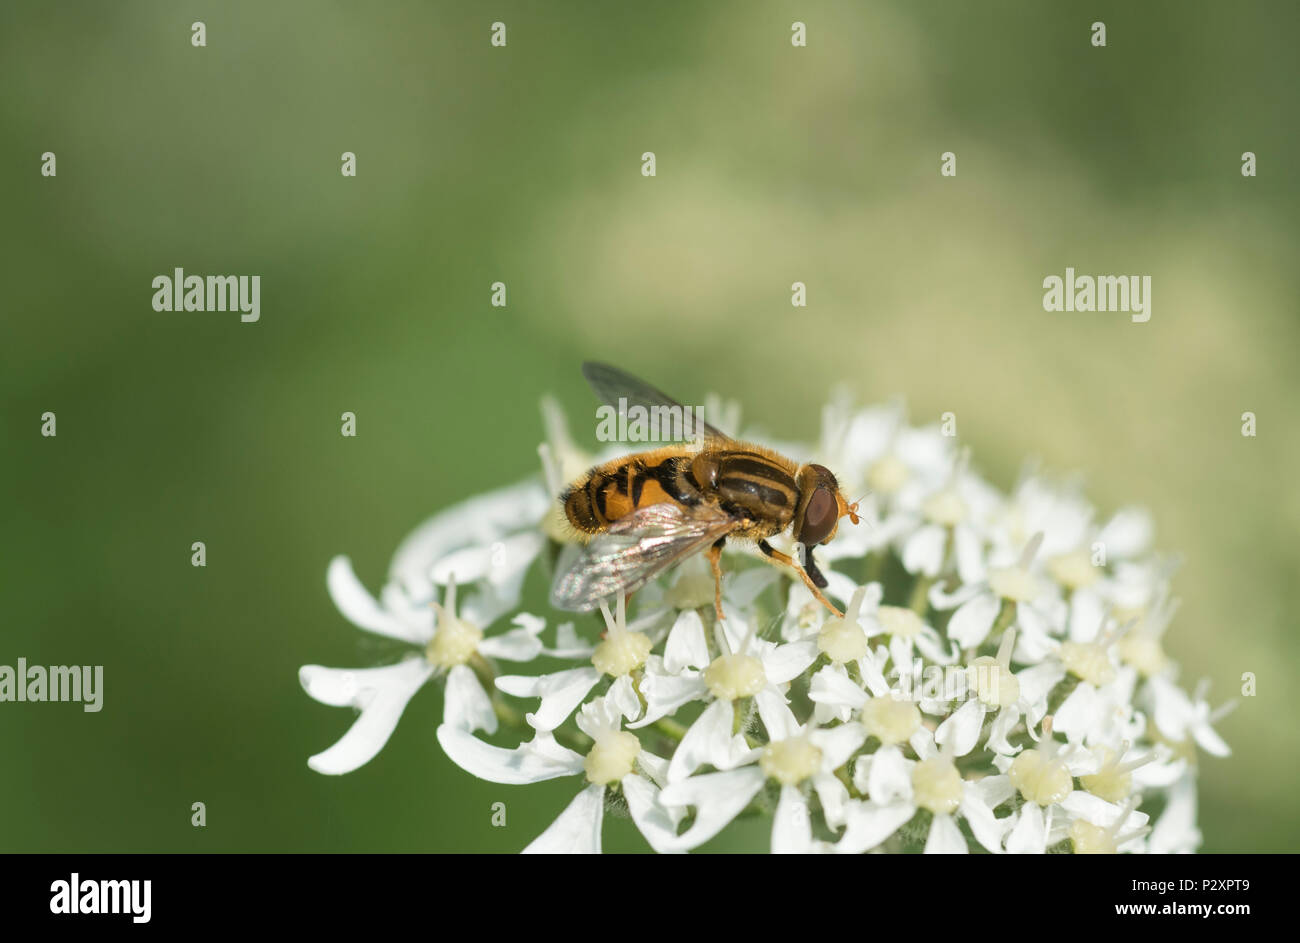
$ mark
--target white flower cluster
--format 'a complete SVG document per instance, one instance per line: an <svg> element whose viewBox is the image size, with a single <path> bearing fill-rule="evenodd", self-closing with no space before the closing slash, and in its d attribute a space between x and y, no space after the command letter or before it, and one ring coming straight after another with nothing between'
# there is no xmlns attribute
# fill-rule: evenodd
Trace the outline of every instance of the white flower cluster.
<svg viewBox="0 0 1300 943"><path fill-rule="evenodd" d="M817 551L844 618L834 618L797 582L739 546L724 555L723 622L714 618L712 576L700 558L688 560L635 595L632 622L620 598L585 637L567 620L549 633L543 617L517 611L526 572L565 539L555 495L597 459L575 448L553 404L547 403L548 441L540 447L546 477L474 499L428 521L400 546L378 599L361 586L345 556L331 562L327 585L339 609L354 625L419 647L397 665L355 670L303 667L300 682L313 699L361 711L342 740L308 761L320 773L343 774L371 760L387 741L409 699L430 678L444 682L444 715L436 736L449 758L477 778L513 785L574 776L577 796L527 852L599 852L606 809L629 815L652 848L664 853L702 846L740 815L769 815L773 852L1191 852L1201 842L1196 823L1196 750L1228 756L1203 692L1185 694L1160 643L1177 605L1170 595L1171 562L1150 554L1151 526L1143 512L1125 509L1100 524L1075 487L1028 473L1007 497L969 470L964 454L937 428L909 428L899 405L856 410L839 400L826 408L818 451L787 445L782 452L832 466L846 492L869 491L867 519ZM497 663L539 661L558 670L499 675Z"/></svg>

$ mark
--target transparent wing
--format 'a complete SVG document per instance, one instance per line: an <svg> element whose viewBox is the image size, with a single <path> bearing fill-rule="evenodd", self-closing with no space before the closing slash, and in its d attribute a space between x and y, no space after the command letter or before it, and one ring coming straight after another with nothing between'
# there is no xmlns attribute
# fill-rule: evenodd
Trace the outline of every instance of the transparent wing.
<svg viewBox="0 0 1300 943"><path fill-rule="evenodd" d="M685 409L680 403L648 384L614 367L605 364L586 362L581 366L584 376L598 396L603 402L625 413L627 407L638 405L650 410L658 408ZM704 438L732 442L731 438L703 420L700 411L693 410L696 425Z"/></svg>
<svg viewBox="0 0 1300 943"><path fill-rule="evenodd" d="M596 608L601 600L621 592L633 592L671 564L707 547L737 526L737 520L712 504L686 507L673 503L659 503L642 508L613 523L608 530L593 537L566 569L558 573L552 588L551 603L556 608L568 611L585 611Z"/></svg>

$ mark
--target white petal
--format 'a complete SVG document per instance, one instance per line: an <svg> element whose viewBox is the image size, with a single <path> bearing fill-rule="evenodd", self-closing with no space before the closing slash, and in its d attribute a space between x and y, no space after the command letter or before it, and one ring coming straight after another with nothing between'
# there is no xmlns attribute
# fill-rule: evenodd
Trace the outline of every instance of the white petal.
<svg viewBox="0 0 1300 943"><path fill-rule="evenodd" d="M484 690L473 670L465 665L457 665L449 670L444 695L444 723L471 733L480 728L490 734L495 733L498 727L498 721L489 696Z"/></svg>
<svg viewBox="0 0 1300 943"><path fill-rule="evenodd" d="M954 550L957 563L958 576L962 584L967 585L982 582L987 577L987 569L985 564L983 542L972 527L962 524L954 528Z"/></svg>
<svg viewBox="0 0 1300 943"><path fill-rule="evenodd" d="M867 694L840 667L828 665L814 674L810 685L809 698L816 703L840 707L860 708L868 699Z"/></svg>
<svg viewBox="0 0 1300 943"><path fill-rule="evenodd" d="M845 815L847 823L845 833L835 845L837 851L843 853L860 853L876 847L892 835L915 815L917 808L908 801L899 801L883 805L873 802L857 802L850 805Z"/></svg>
<svg viewBox="0 0 1300 943"><path fill-rule="evenodd" d="M930 577L937 576L942 567L947 535L946 528L934 524L922 527L908 538L903 548L902 559L904 567L909 573L920 574Z"/></svg>
<svg viewBox="0 0 1300 943"><path fill-rule="evenodd" d="M519 613L511 622L517 627L500 635L484 639L478 646L479 652L486 656L509 661L521 662L530 661L543 652L543 646L538 636L545 626L544 620L526 613Z"/></svg>
<svg viewBox="0 0 1300 943"><path fill-rule="evenodd" d="M928 591L927 597L930 604L935 610L944 611L956 608L988 590L982 582L959 585L951 594L944 591L944 581L938 581Z"/></svg>
<svg viewBox="0 0 1300 943"><path fill-rule="evenodd" d="M990 809L995 809L1011 798L1015 791L1006 775L987 776L976 782L967 784L967 788L980 798L981 802Z"/></svg>
<svg viewBox="0 0 1300 943"><path fill-rule="evenodd" d="M582 791L547 829L522 851L526 854L601 854L601 830L604 806L605 786L591 785Z"/></svg>
<svg viewBox="0 0 1300 943"><path fill-rule="evenodd" d="M813 786L821 804L824 818L829 828L837 830L845 824L845 813L850 801L847 787L832 773L819 773L813 779Z"/></svg>
<svg viewBox="0 0 1300 943"><path fill-rule="evenodd" d="M1055 660L1027 668L1015 674L1020 687L1020 698L1032 707L1037 718L1046 711L1047 700L1052 691L1065 676L1065 669L1058 661Z"/></svg>
<svg viewBox="0 0 1300 943"><path fill-rule="evenodd" d="M1079 588L1072 593L1069 605L1069 637L1072 642L1090 642L1095 639L1104 619L1107 615L1108 603L1097 588L1103 584L1096 586Z"/></svg>
<svg viewBox="0 0 1300 943"><path fill-rule="evenodd" d="M702 765L709 764L720 770L728 770L735 767L756 751L751 751L742 735L733 735L734 713L733 703L726 701L715 701L693 722L677 747L671 760L668 774L669 784L682 781Z"/></svg>
<svg viewBox="0 0 1300 943"><path fill-rule="evenodd" d="M1147 688L1154 700L1153 720L1165 738L1175 743L1180 743L1186 740L1189 726L1198 720L1191 700L1183 690L1163 676L1149 678Z"/></svg>
<svg viewBox="0 0 1300 943"><path fill-rule="evenodd" d="M356 671L344 671L307 665L300 672L300 680L308 693L325 703L341 706L349 703L361 709L362 713L345 735L330 748L309 758L308 765L317 772L334 775L350 772L365 764L379 752L390 737L407 703L433 672L431 666L421 658L410 658L394 666Z"/></svg>
<svg viewBox="0 0 1300 943"><path fill-rule="evenodd" d="M962 605L953 613L947 629L948 637L956 642L963 648L976 648L987 638L1001 607L1001 600L989 592L975 597Z"/></svg>
<svg viewBox="0 0 1300 943"><path fill-rule="evenodd" d="M883 669L888 657L888 650L882 645L878 645L874 652L860 659L858 663L861 675L868 691L875 697L881 697L888 696L892 689L890 684L883 673Z"/></svg>
<svg viewBox="0 0 1300 943"><path fill-rule="evenodd" d="M663 717L673 713L684 704L708 697L708 686L693 670L689 676L666 674L648 667L642 678L640 688L647 704L645 717L629 726L633 728L644 727Z"/></svg>
<svg viewBox="0 0 1300 943"><path fill-rule="evenodd" d="M667 783L668 760L643 749L638 756L637 763L658 789Z"/></svg>
<svg viewBox="0 0 1300 943"><path fill-rule="evenodd" d="M611 685L605 696L606 701L618 714L623 719L634 720L640 717L642 708L641 702L631 675L623 675L616 679Z"/></svg>
<svg viewBox="0 0 1300 943"><path fill-rule="evenodd" d="M508 694L521 698L540 697L541 703L537 711L526 715L527 722L538 731L552 731L565 721L583 700L600 679L601 673L592 667L583 667L534 677L528 676L501 676L496 679L497 687Z"/></svg>
<svg viewBox="0 0 1300 943"><path fill-rule="evenodd" d="M754 699L758 712L771 741L783 740L800 735L801 726L788 705L783 695L773 686L769 684L758 692Z"/></svg>
<svg viewBox="0 0 1300 943"><path fill-rule="evenodd" d="M757 597L781 575L772 567L754 567L733 575L726 590L726 602L742 609L748 609Z"/></svg>
<svg viewBox="0 0 1300 943"><path fill-rule="evenodd" d="M327 571L327 588L334 603L344 617L362 629L416 644L425 644L432 636L432 610L429 610L427 632L424 626L403 619L382 607L356 577L349 557L337 555L331 562Z"/></svg>
<svg viewBox="0 0 1300 943"><path fill-rule="evenodd" d="M1052 731L1062 733L1070 743L1082 743L1092 731L1104 724L1106 719L1103 715L1108 708L1105 702L1098 697L1097 689L1090 682L1080 681L1074 690L1069 694L1053 716Z"/></svg>
<svg viewBox="0 0 1300 943"><path fill-rule="evenodd" d="M1202 836L1196 825L1197 811L1197 800L1194 774L1188 774L1170 790L1166 806L1156 823L1149 838L1149 851L1154 854L1192 853L1200 846Z"/></svg>
<svg viewBox="0 0 1300 943"><path fill-rule="evenodd" d="M915 646L912 638L899 635L890 637L888 646L893 664L899 667L900 674L907 672L916 675L914 660L914 654Z"/></svg>
<svg viewBox="0 0 1300 943"><path fill-rule="evenodd" d="M672 846L677 836L677 828L682 818L681 814L664 806L659 800L659 789L645 777L630 773L621 782L631 816L643 836L655 851L663 853L674 850Z"/></svg>
<svg viewBox="0 0 1300 943"><path fill-rule="evenodd" d="M594 652L595 646L578 636L572 622L561 623L557 628L555 648L542 650L548 655L561 658L588 659Z"/></svg>
<svg viewBox="0 0 1300 943"><path fill-rule="evenodd" d="M822 753L822 770L829 773L844 765L867 739L867 732L859 723L851 722L827 729L817 729L810 732L809 738Z"/></svg>
<svg viewBox="0 0 1300 943"><path fill-rule="evenodd" d="M934 738L934 734L922 724L911 736L907 741L920 760L929 759L939 754L939 750Z"/></svg>
<svg viewBox="0 0 1300 943"><path fill-rule="evenodd" d="M1022 715L1018 706L1013 704L999 710L989 728L986 743L986 748L991 751L1002 756L1011 757L1021 752L1021 746L1010 744L1009 737L1018 725Z"/></svg>
<svg viewBox="0 0 1300 943"><path fill-rule="evenodd" d="M1019 629L1012 660L1023 663L1037 665L1056 651L1057 643L1050 633L1051 623L1045 611L1030 603L1021 603L1017 605L1016 624Z"/></svg>
<svg viewBox="0 0 1300 943"><path fill-rule="evenodd" d="M959 809L960 814L966 819L976 840L990 853L1002 853L1001 843L1007 822L997 819L992 810L985 802L979 790L973 788L973 784L963 783L963 796Z"/></svg>
<svg viewBox="0 0 1300 943"><path fill-rule="evenodd" d="M702 620L698 613L693 610L688 610L681 613L676 620L665 644L663 663L665 671L671 674L677 674L689 667L700 669L706 668L710 662L709 653Z"/></svg>
<svg viewBox="0 0 1300 943"><path fill-rule="evenodd" d="M552 499L539 482L531 480L482 495L443 511L422 524L401 543L389 568L389 577L416 592L431 585L429 576L432 565L454 550L477 544L489 545L507 533L532 529L550 509Z"/></svg>
<svg viewBox="0 0 1300 943"><path fill-rule="evenodd" d="M1212 755L1219 757L1227 757L1232 753L1229 746L1211 727L1208 723L1199 723L1192 726L1191 731L1193 737L1198 745Z"/></svg>
<svg viewBox="0 0 1300 943"><path fill-rule="evenodd" d="M431 581L437 585L445 585L454 579L458 586L465 586L485 579L492 567L493 547L497 547L497 554L503 545L498 543L493 545L477 545L463 548L453 552L440 559L430 567L428 573Z"/></svg>
<svg viewBox="0 0 1300 943"><path fill-rule="evenodd" d="M1042 809L1037 805L1027 802L1021 808L1016 823L1007 838L1006 845L1007 852L1014 854L1045 854L1047 837Z"/></svg>
<svg viewBox="0 0 1300 943"><path fill-rule="evenodd" d="M531 530L507 536L490 543L467 547L449 554L432 565L429 570L430 580L439 585L446 585L453 577L459 586L484 580L496 586L510 585L529 566L544 546L545 539L539 531Z"/></svg>
<svg viewBox="0 0 1300 943"><path fill-rule="evenodd" d="M983 704L977 698L971 698L949 717L939 725L935 733L935 740L939 745L948 747L954 757L964 756L972 750L978 742L983 723L985 712Z"/></svg>
<svg viewBox="0 0 1300 943"><path fill-rule="evenodd" d="M458 606L458 614L461 619L474 625L485 628L495 623L497 619L518 606L523 579L509 585L497 586L484 582L479 583L473 588L462 592Z"/></svg>
<svg viewBox="0 0 1300 943"><path fill-rule="evenodd" d="M799 676L817 659L819 653L815 642L810 640L783 644L762 655L761 659L767 680L774 684L784 684Z"/></svg>
<svg viewBox="0 0 1300 943"><path fill-rule="evenodd" d="M1135 786L1140 789L1149 788L1168 788L1178 781L1187 770L1187 762L1183 758L1168 762L1158 760L1147 763L1132 772L1132 780Z"/></svg>
<svg viewBox="0 0 1300 943"><path fill-rule="evenodd" d="M1102 529L1097 539L1104 543L1110 555L1116 557L1134 557L1144 552L1150 544L1154 528L1151 516L1146 509L1132 507L1119 510Z"/></svg>
<svg viewBox="0 0 1300 943"><path fill-rule="evenodd" d="M875 804L887 804L896 799L906 800L910 806L913 792L910 773L900 748L896 746L883 746L872 755L867 779L868 795Z"/></svg>
<svg viewBox="0 0 1300 943"><path fill-rule="evenodd" d="M735 653L742 652L746 644L752 641L751 634L751 625L744 615L738 614L735 610L731 610L731 616L713 625L715 639L726 653ZM748 653L755 654L754 649L747 649Z"/></svg>
<svg viewBox="0 0 1300 943"><path fill-rule="evenodd" d="M938 814L933 817L931 826L924 849L924 854L965 854L969 853L966 841L952 815Z"/></svg>
<svg viewBox="0 0 1300 943"><path fill-rule="evenodd" d="M846 575L832 569L827 568L822 571L828 584L822 592L830 598L839 600L843 603L847 603L858 587L857 583Z"/></svg>
<svg viewBox="0 0 1300 943"><path fill-rule="evenodd" d="M765 775L755 766L747 766L739 769L691 777L669 785L660 794L660 801L668 806L691 807L696 808L696 819L688 830L667 844L673 850L688 850L699 846L715 836L743 810L763 786Z"/></svg>
<svg viewBox="0 0 1300 943"><path fill-rule="evenodd" d="M1119 816L1122 811L1121 807L1077 788L1059 804L1061 808L1075 818L1081 819L1102 827L1109 827Z"/></svg>
<svg viewBox="0 0 1300 943"><path fill-rule="evenodd" d="M805 854L811 852L812 840L810 815L807 803L797 787L790 785L784 785L781 790L779 802L774 816L771 840L771 852L775 854Z"/></svg>
<svg viewBox="0 0 1300 943"><path fill-rule="evenodd" d="M448 757L466 772L490 782L514 785L538 782L583 773L583 756L558 745L548 733L538 732L534 739L512 750L490 745L467 732L444 724L438 727L437 737Z"/></svg>

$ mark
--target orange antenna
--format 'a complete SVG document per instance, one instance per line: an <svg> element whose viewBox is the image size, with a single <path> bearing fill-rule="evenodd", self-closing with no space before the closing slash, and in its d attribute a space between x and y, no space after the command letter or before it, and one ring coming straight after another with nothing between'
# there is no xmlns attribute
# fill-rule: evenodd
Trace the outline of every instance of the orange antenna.
<svg viewBox="0 0 1300 943"><path fill-rule="evenodd" d="M850 518L851 522L855 525L859 524L861 519L859 509L861 502L867 498L871 492L869 491L860 498L847 505L845 512Z"/></svg>

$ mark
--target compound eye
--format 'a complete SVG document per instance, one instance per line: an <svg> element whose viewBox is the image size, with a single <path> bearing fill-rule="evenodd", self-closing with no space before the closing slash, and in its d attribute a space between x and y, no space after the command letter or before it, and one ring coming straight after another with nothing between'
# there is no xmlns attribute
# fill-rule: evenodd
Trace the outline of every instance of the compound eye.
<svg viewBox="0 0 1300 943"><path fill-rule="evenodd" d="M807 546L821 543L831 533L838 518L838 504L833 493L823 488L817 488L807 504L798 540Z"/></svg>

